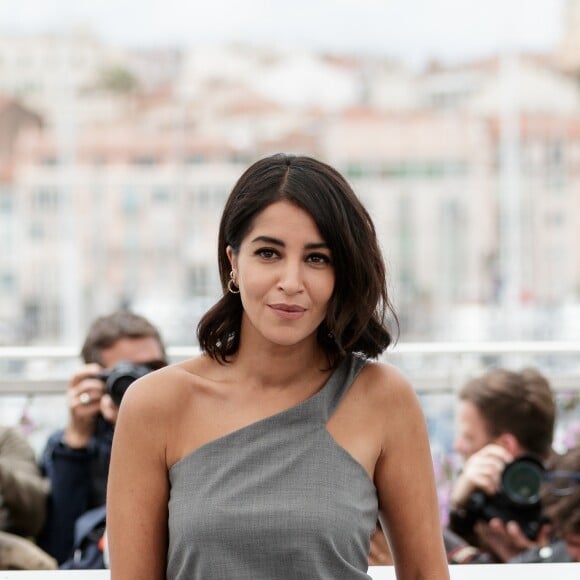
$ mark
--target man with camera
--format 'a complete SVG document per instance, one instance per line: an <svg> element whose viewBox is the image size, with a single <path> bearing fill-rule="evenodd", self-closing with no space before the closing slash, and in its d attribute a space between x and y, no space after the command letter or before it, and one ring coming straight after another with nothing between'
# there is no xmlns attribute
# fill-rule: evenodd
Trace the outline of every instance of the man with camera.
<svg viewBox="0 0 580 580"><path fill-rule="evenodd" d="M101 519L104 529L104 507L113 432L123 392L135 379L166 364L164 345L156 328L144 318L127 311L119 311L95 320L88 331L81 353L85 364L77 370L69 382L66 395L69 414L68 422L64 430L59 430L50 437L41 458L41 466L51 484L46 523L38 539L39 545L56 559L59 564L84 557L77 543L83 527L88 529ZM84 567L92 567L87 561Z"/></svg>
<svg viewBox="0 0 580 580"><path fill-rule="evenodd" d="M543 497L545 504L545 512L553 527L554 536L555 540L549 548L540 552L536 561L544 561L548 558L552 561L568 561L580 562L580 445L570 449L562 455L555 458L550 472L547 477L543 492ZM565 555L558 554L557 549L565 548Z"/></svg>
<svg viewBox="0 0 580 580"><path fill-rule="evenodd" d="M458 428L454 448L465 460L464 466L452 490L451 497L450 529L464 539L469 545L490 554L494 561L507 561L530 547L547 541L547 526L543 525L539 494L543 476L543 464L550 457L555 418L555 406L552 391L547 380L535 369L526 369L518 373L502 369L496 369L468 382L459 393Z"/></svg>

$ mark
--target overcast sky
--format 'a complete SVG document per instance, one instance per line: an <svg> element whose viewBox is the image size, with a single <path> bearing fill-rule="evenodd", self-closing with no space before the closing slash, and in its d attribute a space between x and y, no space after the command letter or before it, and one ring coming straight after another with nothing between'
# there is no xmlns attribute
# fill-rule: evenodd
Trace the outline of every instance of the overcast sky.
<svg viewBox="0 0 580 580"><path fill-rule="evenodd" d="M562 30L564 0L203 0L0 0L0 32L25 32L52 31L79 24L93 28L103 40L134 46L194 46L200 43L240 40L264 44L300 45L340 52L369 52L394 57L411 64L421 64L432 58L455 61L505 50L547 50L555 45Z"/></svg>

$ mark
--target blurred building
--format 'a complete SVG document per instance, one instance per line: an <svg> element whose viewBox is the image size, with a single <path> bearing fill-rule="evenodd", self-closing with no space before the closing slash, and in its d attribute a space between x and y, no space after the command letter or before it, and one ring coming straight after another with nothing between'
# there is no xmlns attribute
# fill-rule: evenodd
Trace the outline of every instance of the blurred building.
<svg viewBox="0 0 580 580"><path fill-rule="evenodd" d="M580 71L580 0L566 0L563 23L564 27L564 31L558 49L557 60L563 69L578 74Z"/></svg>
<svg viewBox="0 0 580 580"><path fill-rule="evenodd" d="M393 295L403 322L403 337L416 339L507 338L510 332L545 338L558 335L559 317L552 314L560 305L580 302L580 248L577 225L580 219L580 98L577 82L551 55L494 58L452 66L434 65L416 74L386 59L296 53L237 46L181 52L162 51L146 66L151 55L110 49L89 36L73 37L86 52L85 66L73 73L75 90L61 90L60 97L40 89L26 92L28 72L18 77L18 67L10 64L11 75L0 77L5 94L21 96L21 107L37 105L45 126L22 127L4 159L9 170L2 185L2 235L10 250L0 260L1 323L23 342L69 341L80 335L94 316L124 304L136 308L158 323L171 343L192 343L198 317L220 294L215 255L218 220L226 197L243 168L260 156L280 151L312 154L337 166L348 177L371 211L389 264ZM0 39L0 63L18 62L18 39ZM42 54L46 39L31 40L21 54ZM0 145L7 134L0 111ZM515 323L510 317L517 309L526 315Z"/></svg>
<svg viewBox="0 0 580 580"><path fill-rule="evenodd" d="M19 261L21 257L17 243L21 237L17 199L13 185L14 179L16 152L21 135L25 132L38 132L43 128L40 116L14 99L0 95L0 286L0 343L16 342L20 338L19 333L20 320L14 308L20 309L18 277L23 265Z"/></svg>

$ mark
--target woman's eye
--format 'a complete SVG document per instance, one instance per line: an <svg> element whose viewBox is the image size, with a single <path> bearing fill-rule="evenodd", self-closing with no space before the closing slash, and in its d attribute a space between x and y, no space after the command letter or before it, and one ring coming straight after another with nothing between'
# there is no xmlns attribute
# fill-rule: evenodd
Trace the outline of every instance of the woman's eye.
<svg viewBox="0 0 580 580"><path fill-rule="evenodd" d="M328 264L331 262L330 257L324 254L313 254L309 256L308 257L308 261L315 264Z"/></svg>
<svg viewBox="0 0 580 580"><path fill-rule="evenodd" d="M277 256L277 252L273 249L269 248L262 248L256 251L256 255L257 255L265 259L271 259Z"/></svg>

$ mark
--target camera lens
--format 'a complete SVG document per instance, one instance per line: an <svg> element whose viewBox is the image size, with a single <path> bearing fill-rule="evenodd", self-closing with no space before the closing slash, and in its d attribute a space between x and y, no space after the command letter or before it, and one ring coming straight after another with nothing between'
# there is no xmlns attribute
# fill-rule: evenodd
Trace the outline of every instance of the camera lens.
<svg viewBox="0 0 580 580"><path fill-rule="evenodd" d="M527 506L536 504L540 498L540 490L543 478L544 469L538 461L528 458L523 458L517 460L506 466L502 476L503 493L515 504Z"/></svg>
<svg viewBox="0 0 580 580"><path fill-rule="evenodd" d="M116 377L115 381L110 385L109 390L112 398L117 406L119 406L121 401L124 394L128 388L138 377L131 375L121 375L123 376Z"/></svg>
<svg viewBox="0 0 580 580"><path fill-rule="evenodd" d="M126 362L120 363L109 372L105 383L107 392L111 397L116 405L120 406L123 396L130 385L136 380L147 374L154 369L148 365L139 365Z"/></svg>

